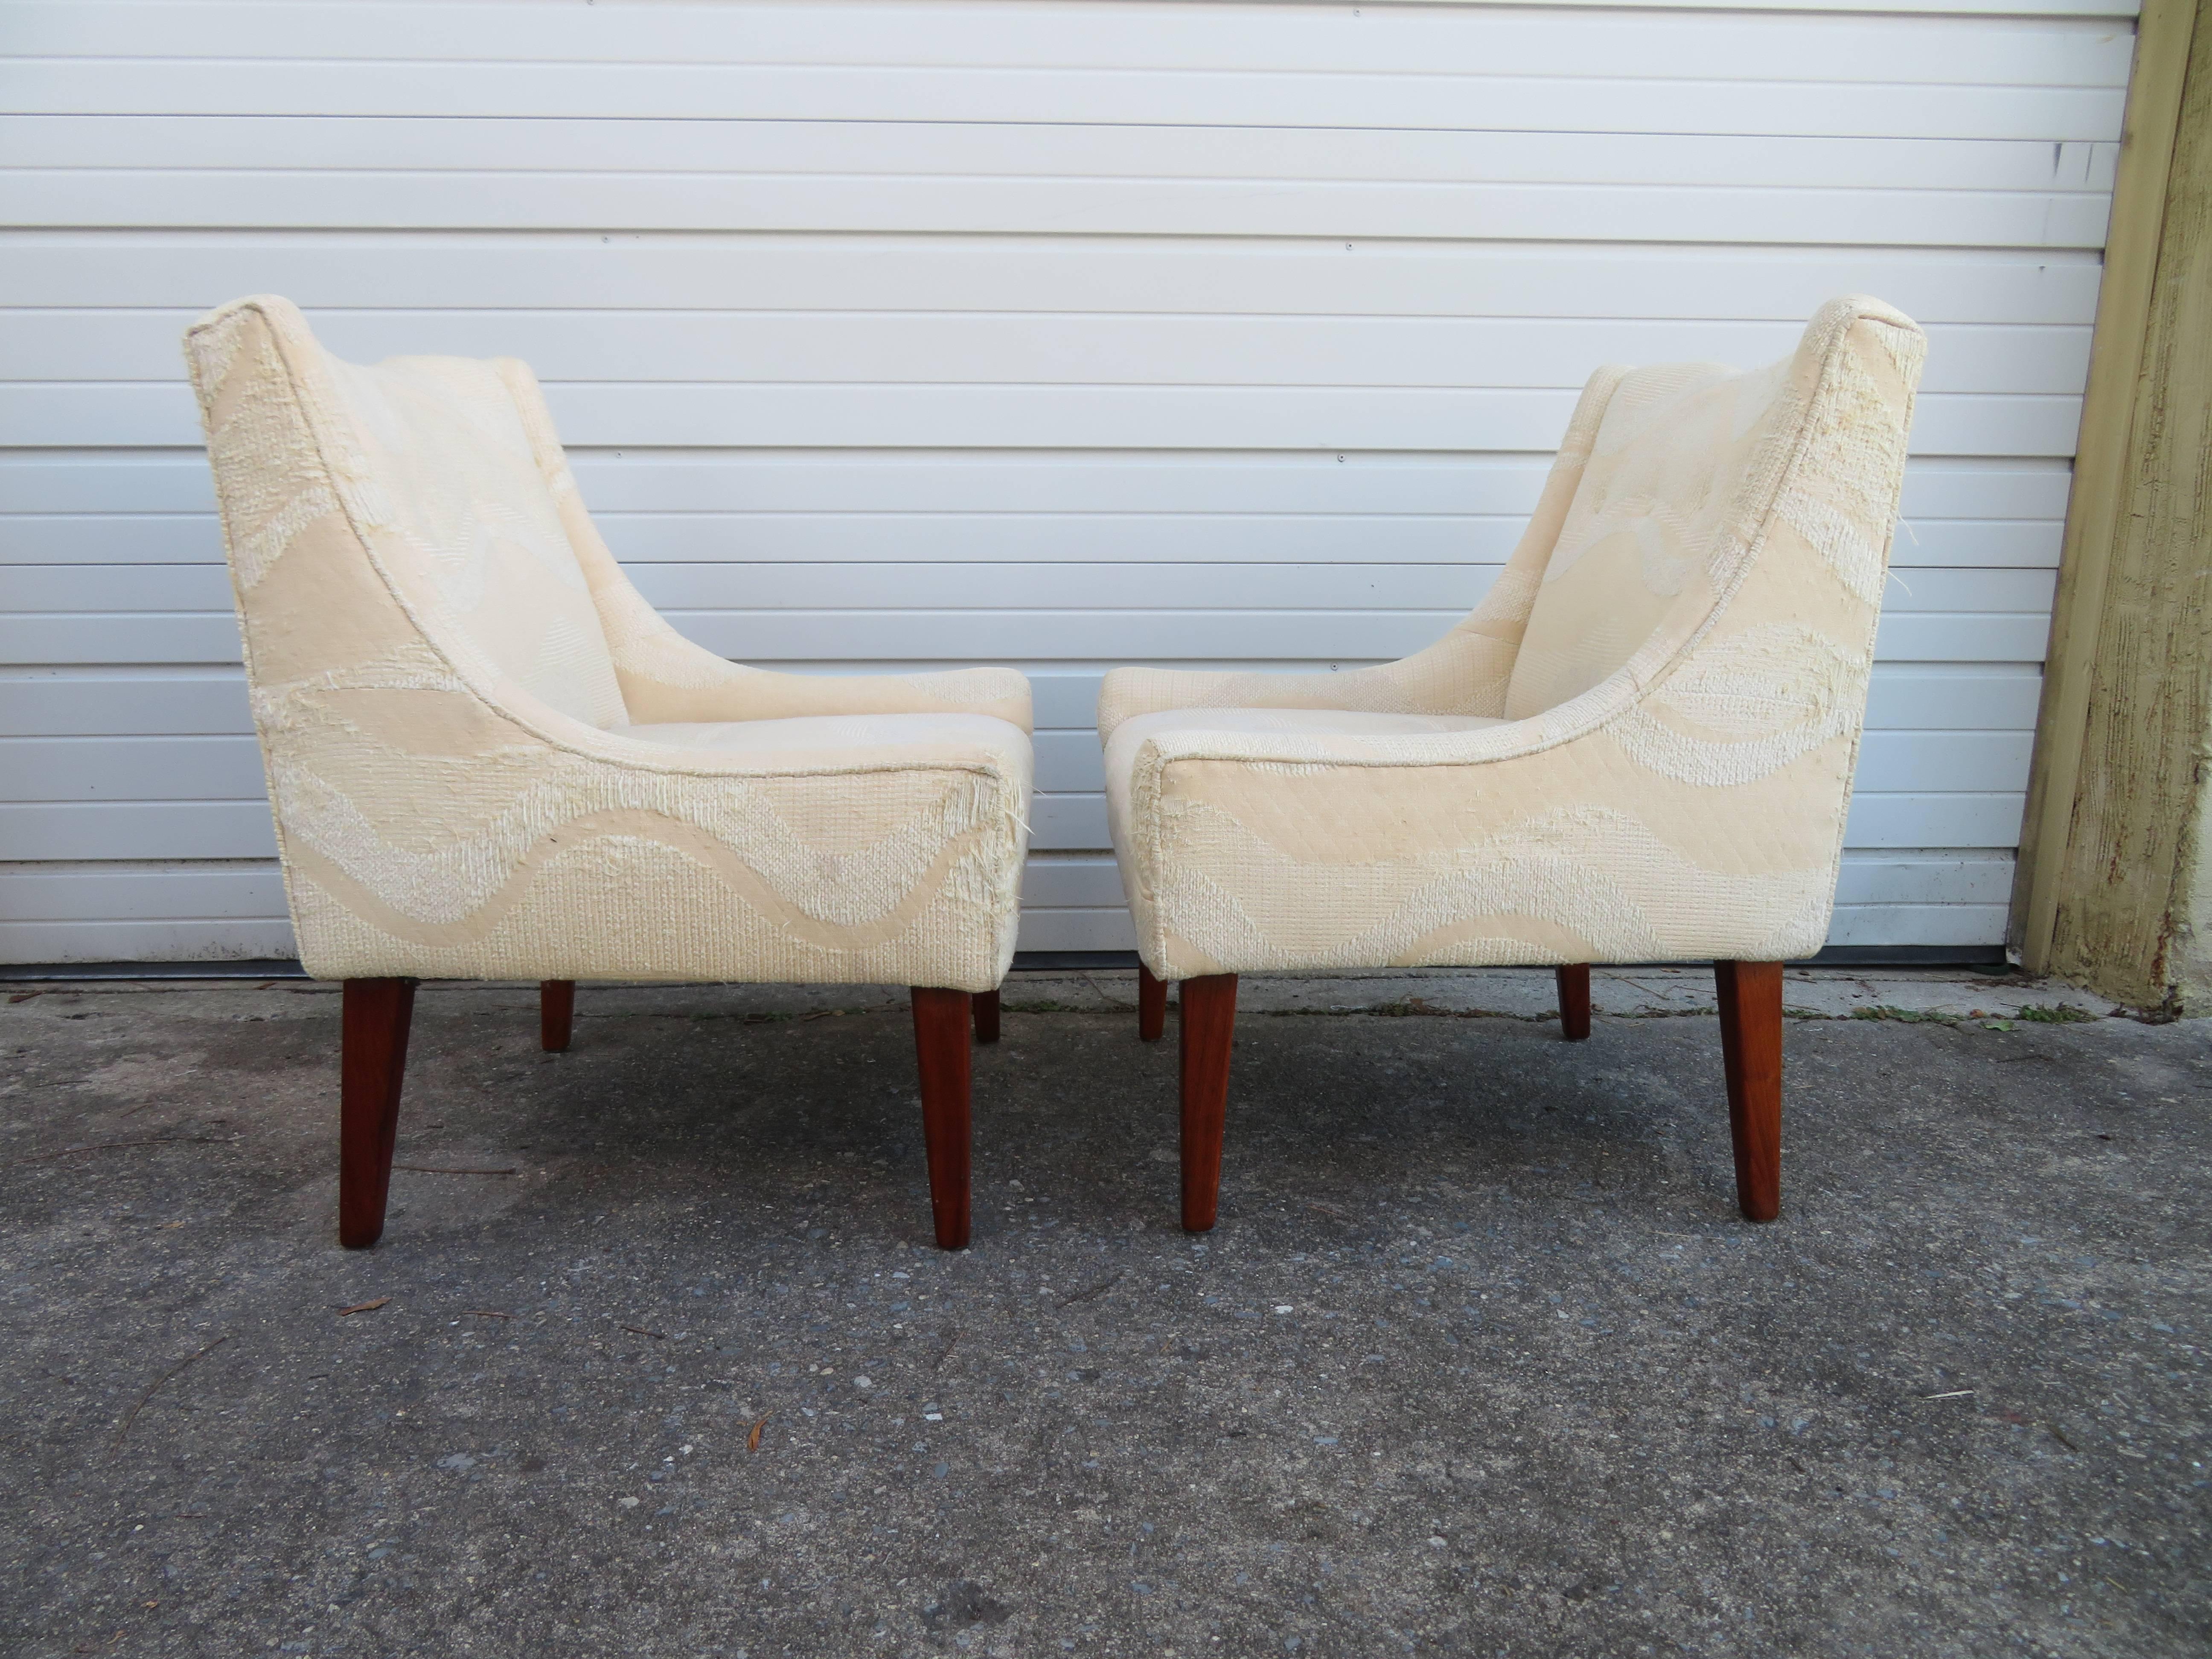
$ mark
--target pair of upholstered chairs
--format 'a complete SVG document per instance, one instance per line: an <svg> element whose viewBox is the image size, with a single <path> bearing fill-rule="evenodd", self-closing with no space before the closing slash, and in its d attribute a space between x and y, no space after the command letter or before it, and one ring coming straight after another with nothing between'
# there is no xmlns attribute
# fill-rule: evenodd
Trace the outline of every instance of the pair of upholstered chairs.
<svg viewBox="0 0 2212 1659"><path fill-rule="evenodd" d="M325 354L290 303L258 297L211 312L186 337L216 477L290 910L307 971L343 982L340 1239L362 1248L381 1235L416 979L538 980L544 1046L568 1046L576 980L900 983L911 988L937 1243L956 1249L969 1238L969 1040L993 1041L1015 940L1031 773L1028 683L1011 669L827 678L736 666L684 639L634 590L584 511L535 380L520 362L415 357L355 367ZM1565 1035L1588 1036L1591 962L1715 961L1741 1209L1753 1220L1778 1212L1782 961L1818 950L1828 927L1923 338L1908 318L1855 297L1824 307L1790 357L1757 372L1699 364L1598 371L1585 388L1526 535L1481 607L1438 643L1397 665L1325 676L1115 670L1099 700L1112 836L1139 937L1140 1036L1161 1035L1167 982L1181 981L1182 1223L1214 1224L1238 973L1504 963L1556 966Z"/></svg>

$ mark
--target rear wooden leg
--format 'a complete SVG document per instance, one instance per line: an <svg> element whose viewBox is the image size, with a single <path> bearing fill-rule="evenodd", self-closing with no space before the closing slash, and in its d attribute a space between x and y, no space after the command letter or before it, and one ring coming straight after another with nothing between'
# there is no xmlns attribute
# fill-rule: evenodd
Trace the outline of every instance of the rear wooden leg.
<svg viewBox="0 0 2212 1659"><path fill-rule="evenodd" d="M1569 1041L1586 1040L1590 1033L1591 1008L1590 994L1590 967L1587 964L1562 965L1555 969L1563 1037Z"/></svg>
<svg viewBox="0 0 2212 1659"><path fill-rule="evenodd" d="M1000 1036L1000 991L995 990L973 994L973 1020L975 1042L980 1044L997 1043Z"/></svg>
<svg viewBox="0 0 2212 1659"><path fill-rule="evenodd" d="M911 994L918 1057L928 1171L937 1244L947 1251L966 1247L970 1227L971 1085L970 995L960 991L914 988Z"/></svg>
<svg viewBox="0 0 2212 1659"><path fill-rule="evenodd" d="M383 1231L415 987L411 978L370 978L343 981L342 1000L342 1060L339 1237L345 1249L365 1249L376 1243Z"/></svg>
<svg viewBox="0 0 2212 1659"><path fill-rule="evenodd" d="M574 981L550 980L541 982L541 1048L547 1052L565 1052L571 1044L575 986Z"/></svg>
<svg viewBox="0 0 2212 1659"><path fill-rule="evenodd" d="M1147 1042L1158 1041L1164 1034L1166 1006L1166 983L1156 977L1140 961L1139 967L1139 1007L1140 1039Z"/></svg>
<svg viewBox="0 0 2212 1659"><path fill-rule="evenodd" d="M1715 969L1740 1208L1746 1219L1760 1223L1776 1218L1779 1206L1783 1002L1782 966L1779 963L1716 962Z"/></svg>
<svg viewBox="0 0 2212 1659"><path fill-rule="evenodd" d="M1182 981L1180 997L1182 1223L1186 1231L1202 1233L1216 1225L1237 982L1236 975L1215 975Z"/></svg>

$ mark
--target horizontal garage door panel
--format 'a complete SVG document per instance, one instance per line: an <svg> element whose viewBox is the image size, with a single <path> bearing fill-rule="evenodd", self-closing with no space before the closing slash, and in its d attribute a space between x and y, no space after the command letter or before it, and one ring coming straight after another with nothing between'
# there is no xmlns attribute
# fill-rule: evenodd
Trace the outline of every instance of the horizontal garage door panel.
<svg viewBox="0 0 2212 1659"><path fill-rule="evenodd" d="M307 309L720 309L732 307L790 311L1470 317L1798 322L1838 292L1875 292L1926 324L2092 324L2100 267L2094 252L1924 248L1778 248L1759 241L1719 247L1554 246L1447 240L1179 238L1149 240L1030 234L988 238L766 234L738 225L714 235L353 233L277 234L243 228L172 234L15 231L0 237L0 305L52 308L210 306L247 291L281 291Z"/></svg>
<svg viewBox="0 0 2212 1659"><path fill-rule="evenodd" d="M1044 520L1039 533L1077 520L1152 521L1174 515L1381 520L1405 516L1481 523L1498 517L1518 530L1539 496L1550 457L1378 454L976 454L963 452L613 452L569 446L572 471L600 523L617 528L636 521L709 515L947 516ZM213 489L204 456L191 452L0 452L0 514L102 520L107 516L213 514ZM1956 562L1915 558L1930 523L1943 522L2059 524L2065 511L2069 472L2064 462L1978 459L1909 461L1893 563ZM714 556L741 555L744 544L735 541Z"/></svg>
<svg viewBox="0 0 2212 1659"><path fill-rule="evenodd" d="M1072 233L1288 236L1470 236L1568 240L1597 220L1614 241L1750 240L1775 242L1892 244L1941 238L1954 246L2097 247L2106 229L2103 200L2086 194L1924 189L1833 191L1821 195L1778 188L1679 187L1662 193L1648 185L1360 184L1191 180L857 179L806 175L734 179L689 176L640 182L616 175L527 173L345 173L337 180L310 172L246 172L178 176L162 172L53 170L0 179L0 214L16 225L204 226L251 216L260 225L316 228L367 224L399 229L473 228L490 218L501 228L539 230L592 222L625 231L695 230L732 222L797 232L842 230L854 225L956 234L1018 232L1046 218Z"/></svg>
<svg viewBox="0 0 2212 1659"><path fill-rule="evenodd" d="M1401 65L1398 73L1224 70L1135 76L1115 69L859 65L289 61L280 76L253 63L202 58L187 75L162 62L119 58L18 60L0 73L0 107L9 113L536 118L746 119L1108 124L1133 125L1486 130L1601 133L2114 142L2124 100L2124 84L2011 86L1952 82L1717 81L1684 64L1674 76L1471 75Z"/></svg>
<svg viewBox="0 0 2212 1659"><path fill-rule="evenodd" d="M1461 616L1457 610L1420 612L1336 611L1243 611L1230 627L1218 611L669 611L669 620L695 641L729 659L767 665L854 653L877 663L1018 662L1024 657L1173 661L1217 656L1229 637L1261 659L1384 659L1409 654L1439 639ZM228 613L53 614L0 617L0 663L226 663L240 659L237 625ZM2046 639L2049 618L2031 612L1918 615L1891 611L1881 617L1876 659L2015 662L2039 659ZM933 651L927 659L909 656L924 637ZM927 636L917 636L917 622L927 616Z"/></svg>
<svg viewBox="0 0 2212 1659"><path fill-rule="evenodd" d="M409 40L413 58L435 62L744 63L1015 67L1082 63L1119 69L1399 70L1474 45L1486 71L1618 77L1692 68L1699 78L1795 79L1815 54L1824 79L1849 82L2121 86L2129 70L2128 39L2097 19L2133 17L2127 0L1890 0L1880 18L1834 15L1868 9L1853 0L1803 5L1787 32L1725 15L1726 7L1641 17L1608 0L1604 26L1532 9L1469 18L1444 9L1271 9L1261 30L1247 6L1065 0L1051 6L786 3L686 9L630 6L595 15L572 6L536 5L525 33L511 4L420 0L367 10L345 0L290 0L287 5L32 0L10 8L15 50L28 56L106 57L124 40L135 54L178 59L392 59L395 39ZM2011 16L1966 21L1978 11Z"/></svg>
<svg viewBox="0 0 2212 1659"><path fill-rule="evenodd" d="M1477 377L1492 387L1551 389L1578 387L1596 362L1772 362L1794 350L1801 324L1660 319L1601 324L1565 319L939 314L852 317L828 313L359 313L316 319L319 337L335 354L362 362L407 353L520 356L544 383L642 381L947 383L982 380L1078 385L1400 387L1462 388ZM169 311L59 310L0 313L0 355L17 380L153 381L173 376L193 309ZM2087 372L2090 329L2044 325L1929 325L1929 364L1922 391L2073 396Z"/></svg>
<svg viewBox="0 0 2212 1659"><path fill-rule="evenodd" d="M567 441L595 447L900 447L921 441L988 448L1337 449L1545 451L1555 447L1577 401L1575 388L1295 387L1108 386L603 384L550 383L546 399ZM183 385L79 383L0 386L0 445L21 448L120 443L137 447L191 447L199 434L196 404ZM2078 396L1933 392L1919 399L1912 435L1915 454L2070 457L2078 428Z"/></svg>
<svg viewBox="0 0 2212 1659"><path fill-rule="evenodd" d="M725 514L672 512L596 514L600 531L618 556L632 564L804 562L812 566L879 565L897 557L939 565L969 560L1007 566L1030 560L1193 567L1219 563L1348 567L1418 564L1498 568L1517 544L1526 526L1521 515L1249 514L1082 513L1018 514L836 513ZM49 514L0 518L0 565L218 566L223 556L219 526L212 515ZM1908 520L1890 560L1893 568L1986 567L2011 570L2057 568L2063 525L2054 520ZM838 580L844 589L869 574L856 571Z"/></svg>
<svg viewBox="0 0 2212 1659"><path fill-rule="evenodd" d="M1353 570L1322 564L1179 564L1163 592L1138 593L1127 562L957 564L916 562L847 565L695 562L630 565L629 574L646 599L665 613L901 609L953 615L951 600L965 609L1126 612L1140 596L1176 609L1322 611L1440 610L1456 616L1480 601L1495 580L1498 567L1489 564L1370 564ZM24 566L10 573L9 610L18 614L205 611L231 616L231 585L224 566ZM2043 569L1933 568L1893 574L1883 602L1885 617L1935 612L2049 612L2056 573ZM1128 654L1145 655L1141 623L1127 623Z"/></svg>
<svg viewBox="0 0 2212 1659"><path fill-rule="evenodd" d="M1426 185L1668 185L1723 189L1978 191L2051 195L2110 190L2118 146L2076 141L2055 154L2040 140L1929 141L1908 137L1770 137L1751 154L1734 138L1710 134L1604 133L1057 125L966 122L827 121L424 118L404 123L346 117L155 116L108 118L89 131L80 116L0 115L0 138L18 169L77 176L87 183L143 170L257 173L332 169L401 176L460 174L667 175L678 179L752 175L1000 180L1326 183L1390 189ZM480 209L471 228L512 208L504 202ZM179 222L184 216L170 206L146 222Z"/></svg>

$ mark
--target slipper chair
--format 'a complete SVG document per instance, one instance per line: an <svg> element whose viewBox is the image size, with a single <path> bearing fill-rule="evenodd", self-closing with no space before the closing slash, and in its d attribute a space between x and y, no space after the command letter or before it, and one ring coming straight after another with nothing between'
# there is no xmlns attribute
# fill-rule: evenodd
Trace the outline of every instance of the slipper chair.
<svg viewBox="0 0 2212 1659"><path fill-rule="evenodd" d="M1783 962L1819 951L1829 927L1923 337L1911 320L1877 301L1853 296L1824 306L1790 357L1750 372L1703 363L1600 370L1587 382L1525 537L1480 607L1442 641L1401 662L1348 672L1291 675L1115 669L1098 702L1112 837L1139 939L1140 1036L1160 1035L1167 981L1181 981L1182 1224L1203 1231L1215 1221L1238 974L1520 963L1557 967L1565 1036L1588 1036L1589 963L1714 962L1741 1211L1754 1221L1778 1213Z"/></svg>
<svg viewBox="0 0 2212 1659"><path fill-rule="evenodd" d="M1029 684L1011 669L820 678L738 666L684 639L633 587L584 511L535 379L520 362L408 356L364 368L326 355L289 301L260 296L210 312L185 337L215 477L289 908L306 970L343 984L339 1233L346 1247L368 1247L381 1236L415 981L419 978L540 981L543 1045L567 1048L576 980L882 983L910 986L937 1243L956 1249L969 1238L969 1018L989 1041L1015 938L1032 771Z"/></svg>

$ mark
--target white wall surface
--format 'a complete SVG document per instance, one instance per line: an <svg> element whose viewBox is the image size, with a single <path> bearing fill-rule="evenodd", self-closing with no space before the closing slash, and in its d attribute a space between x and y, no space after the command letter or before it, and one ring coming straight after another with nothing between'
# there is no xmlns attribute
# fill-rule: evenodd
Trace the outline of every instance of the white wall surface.
<svg viewBox="0 0 2212 1659"><path fill-rule="evenodd" d="M291 947L179 334L200 309L249 291L289 295L340 355L516 354L537 367L610 544L679 627L732 658L797 668L1014 662L1038 687L1040 787L1025 948L1123 948L1131 939L1106 842L1091 705L1102 669L1122 662L1349 667L1423 646L1480 597L1514 542L1580 383L1599 362L1777 357L1824 298L1869 290L1920 318L1932 337L1833 944L1990 945L2002 938L2132 40L2131 0L1688 8L894 0L890 3L0 3L0 958L21 962L285 956Z"/></svg>

